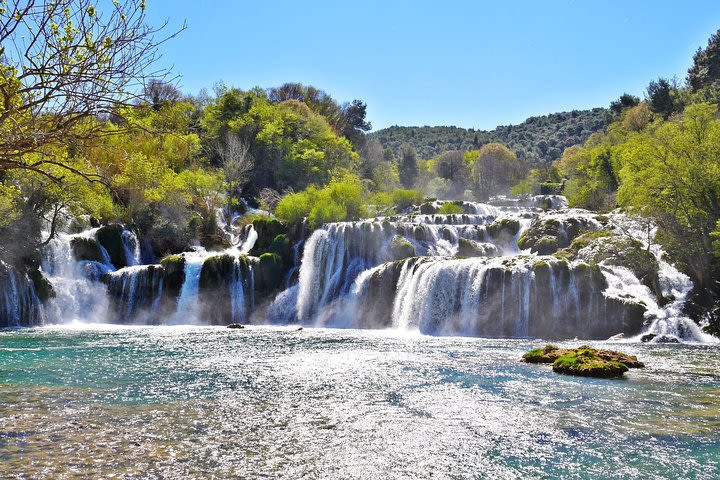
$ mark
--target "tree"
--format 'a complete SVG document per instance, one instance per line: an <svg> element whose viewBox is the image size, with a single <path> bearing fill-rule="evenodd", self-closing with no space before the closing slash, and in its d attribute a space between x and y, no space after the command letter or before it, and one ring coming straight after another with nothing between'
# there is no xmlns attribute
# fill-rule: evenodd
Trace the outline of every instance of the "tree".
<svg viewBox="0 0 720 480"><path fill-rule="evenodd" d="M478 197L482 199L486 199L507 189L518 179L519 169L519 163L515 154L502 144L498 143L490 143L485 145L479 150L479 154L473 168L473 178L475 185L475 192Z"/></svg>
<svg viewBox="0 0 720 480"><path fill-rule="evenodd" d="M650 110L651 111L660 115L666 120L674 113L680 110L674 95L676 88L670 81L664 78L660 78L656 81L651 81L646 90L646 94Z"/></svg>
<svg viewBox="0 0 720 480"><path fill-rule="evenodd" d="M717 231L717 223L720 218L720 167L716 152L720 150L720 121L715 119L717 106L709 104L688 105L681 119L660 124L641 133L632 136L617 148L621 162L620 177L622 181L618 194L620 204L638 209L644 214L653 217L660 228L658 236L665 248L700 287L713 287L713 269L716 265L712 256L712 234Z"/></svg>
<svg viewBox="0 0 720 480"><path fill-rule="evenodd" d="M103 180L99 174L79 169L56 154L58 145L72 145L77 149L86 142L115 129L99 119L118 113L120 107L132 103L151 79L166 78L167 71L154 67L159 45L175 34L159 39L155 37L166 25L155 28L146 23L145 0L116 1L104 11L100 11L89 0L8 1L0 11L0 120L0 168L30 170L60 182L64 172L71 172L96 181Z"/></svg>
<svg viewBox="0 0 720 480"><path fill-rule="evenodd" d="M703 49L699 48L693 57L693 65L688 69L687 82L691 89L695 91L703 88L710 87L716 88L720 87L720 29L710 36L707 46Z"/></svg>
<svg viewBox="0 0 720 480"><path fill-rule="evenodd" d="M182 94L172 83L163 81L158 79L151 79L143 89L143 100L152 106L156 110L160 110L162 106L176 102L182 98Z"/></svg>
<svg viewBox="0 0 720 480"><path fill-rule="evenodd" d="M417 160L417 156L414 148L408 146L403 148L399 165L400 181L405 188L412 188L414 185L417 178L418 171Z"/></svg>
<svg viewBox="0 0 720 480"><path fill-rule="evenodd" d="M615 116L619 116L625 109L636 106L640 103L640 99L637 97L627 93L625 93L619 97L618 100L611 102L610 107L611 113Z"/></svg>
<svg viewBox="0 0 720 480"><path fill-rule="evenodd" d="M249 180L254 166L254 160L249 151L248 145L242 142L237 135L228 132L225 136L222 143L217 145L217 151L221 161L221 168L223 172L225 181L226 207L228 214L231 214L239 204L243 188Z"/></svg>

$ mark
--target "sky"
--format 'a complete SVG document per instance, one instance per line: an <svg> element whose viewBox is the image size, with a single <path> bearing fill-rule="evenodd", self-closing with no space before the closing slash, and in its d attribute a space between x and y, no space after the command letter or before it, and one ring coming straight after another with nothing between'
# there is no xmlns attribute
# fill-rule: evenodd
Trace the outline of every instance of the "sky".
<svg viewBox="0 0 720 480"><path fill-rule="evenodd" d="M148 21L156 25L167 19L171 30L186 22L188 28L162 47L162 62L173 67L183 92L195 94L205 87L211 92L217 82L244 89L256 86L266 88L293 81L314 85L341 102L359 99L367 104L368 119L375 130L393 125L454 125L468 128L491 129L498 125L517 124L529 116L608 105L625 91L641 97L649 81L661 76L684 78L696 49L707 44L708 37L720 27L720 1L583 1L579 0L491 1L312 1L149 0Z"/></svg>

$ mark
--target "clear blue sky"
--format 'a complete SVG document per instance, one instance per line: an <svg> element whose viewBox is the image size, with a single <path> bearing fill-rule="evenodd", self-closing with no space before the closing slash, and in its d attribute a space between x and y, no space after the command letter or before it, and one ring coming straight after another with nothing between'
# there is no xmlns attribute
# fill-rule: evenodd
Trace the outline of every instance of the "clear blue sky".
<svg viewBox="0 0 720 480"><path fill-rule="evenodd" d="M203 86L211 90L216 81L242 88L275 86L292 81L315 85L342 102L358 98L368 103L368 117L376 130L391 125L451 125L489 129L501 124L517 124L529 116L566 110L605 106L625 91L641 96L649 80L662 76L683 78L694 53L720 25L720 1L511 1L326 1L241 1L149 0L148 11L153 24L167 18L176 27L187 21L187 30L163 47L164 59L181 76L180 85L184 92L197 93Z"/></svg>

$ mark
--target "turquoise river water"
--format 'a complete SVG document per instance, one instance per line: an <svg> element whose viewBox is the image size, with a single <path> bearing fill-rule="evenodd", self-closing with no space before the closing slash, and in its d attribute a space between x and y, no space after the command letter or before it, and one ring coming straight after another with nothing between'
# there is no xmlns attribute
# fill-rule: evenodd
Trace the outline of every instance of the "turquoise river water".
<svg viewBox="0 0 720 480"><path fill-rule="evenodd" d="M554 374L548 367L518 362L523 352L544 342L532 341L401 335L386 331L337 330L254 327L238 330L215 327L125 327L79 326L0 331L0 478L327 478L360 479L401 478L661 478L720 479L720 352L717 346L593 343L635 354L649 366L630 371L623 380L585 379Z"/></svg>

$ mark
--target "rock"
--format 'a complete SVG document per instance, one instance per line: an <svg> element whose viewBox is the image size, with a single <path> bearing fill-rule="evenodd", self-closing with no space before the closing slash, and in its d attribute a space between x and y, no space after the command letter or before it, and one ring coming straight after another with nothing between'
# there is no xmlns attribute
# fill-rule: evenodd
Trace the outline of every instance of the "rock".
<svg viewBox="0 0 720 480"><path fill-rule="evenodd" d="M165 274L163 288L164 292L170 297L175 298L179 295L182 285L185 279L184 267L185 265L185 257L181 255L168 255L161 260L160 263L165 270Z"/></svg>
<svg viewBox="0 0 720 480"><path fill-rule="evenodd" d="M416 256L416 252L415 248L412 243L403 237L398 235L395 235L392 240L391 245L391 252L394 260L401 260L407 258Z"/></svg>
<svg viewBox="0 0 720 480"><path fill-rule="evenodd" d="M415 239L418 241L424 241L426 238L425 230L422 225L418 225L414 227L414 231L413 231Z"/></svg>
<svg viewBox="0 0 720 480"><path fill-rule="evenodd" d="M494 257L499 255L498 249L494 244L478 242L460 237L458 240L458 248L457 255L463 257Z"/></svg>
<svg viewBox="0 0 720 480"><path fill-rule="evenodd" d="M258 236L255 244L253 248L253 254L260 254L268 251L273 240L279 235L288 233L285 225L275 218L264 216L258 216L252 220L252 224Z"/></svg>
<svg viewBox="0 0 720 480"><path fill-rule="evenodd" d="M299 327L295 330L298 331L302 331L303 329L303 327Z"/></svg>
<svg viewBox="0 0 720 480"><path fill-rule="evenodd" d="M439 208L435 207L432 203L427 202L420 205L420 212L421 214L432 215L437 213Z"/></svg>
<svg viewBox="0 0 720 480"><path fill-rule="evenodd" d="M534 253L545 255L555 253L558 249L568 247L575 237L586 231L593 231L599 228L597 223L586 217L558 216L560 217L545 217L535 221L526 229L518 240L518 247L522 250L529 249Z"/></svg>
<svg viewBox="0 0 720 480"><path fill-rule="evenodd" d="M645 285L651 290L661 306L668 301L663 296L659 278L659 264L655 256L638 240L625 236L617 235L610 232L599 231L584 234L576 238L569 248L557 253L571 261L578 259L590 263L598 263L602 262L607 265L620 266L628 268Z"/></svg>
<svg viewBox="0 0 720 480"><path fill-rule="evenodd" d="M70 243L75 259L79 261L91 261L103 263L105 260L97 241L93 238L75 237L71 239Z"/></svg>
<svg viewBox="0 0 720 480"><path fill-rule="evenodd" d="M623 333L619 333L608 338L607 340L610 341L614 341L621 340L625 338L625 334Z"/></svg>
<svg viewBox="0 0 720 480"><path fill-rule="evenodd" d="M619 377L630 368L641 368L645 365L638 360L636 356L630 355L615 351L595 349L586 345L573 349L565 349L552 345L548 345L543 348L534 349L523 355L522 361L529 363L552 363L555 372L573 375L604 378Z"/></svg>
<svg viewBox="0 0 720 480"><path fill-rule="evenodd" d="M228 327L225 328L232 329L242 329L246 328L241 324L237 323L232 323L226 326Z"/></svg>
<svg viewBox="0 0 720 480"><path fill-rule="evenodd" d="M97 232L96 237L99 244L103 246L107 252L113 265L116 269L124 268L128 265L122 240L122 233L124 229L122 225L118 224L112 224L101 227Z"/></svg>
<svg viewBox="0 0 720 480"><path fill-rule="evenodd" d="M51 298L55 298L56 294L52 285L39 269L33 269L28 272L28 277L33 283L36 295L41 302L44 303Z"/></svg>
<svg viewBox="0 0 720 480"><path fill-rule="evenodd" d="M621 377L628 370L628 366L623 363L615 361L608 361L601 358L589 350L579 350L560 357L553 362L553 371L564 374L589 377L606 378L610 378Z"/></svg>
<svg viewBox="0 0 720 480"><path fill-rule="evenodd" d="M657 337L657 334L651 333L647 333L649 334L645 334L640 337L641 342L642 342L646 343L651 341Z"/></svg>
<svg viewBox="0 0 720 480"><path fill-rule="evenodd" d="M281 257L285 265L292 265L293 261L293 252L291 244L287 234L279 234L274 238L269 247L268 251L271 253L275 253Z"/></svg>
<svg viewBox="0 0 720 480"><path fill-rule="evenodd" d="M264 253L259 258L256 280L256 289L264 293L269 293L279 288L282 282L283 276L283 265L282 260L279 255L272 253Z"/></svg>
<svg viewBox="0 0 720 480"><path fill-rule="evenodd" d="M680 341L677 337L668 335L659 335L654 339L655 343L673 344L677 344L681 342Z"/></svg>
<svg viewBox="0 0 720 480"><path fill-rule="evenodd" d="M492 238L497 239L502 237L511 238L518 234L520 227L520 223L517 219L503 218L502 218L496 220L486 227L486 231Z"/></svg>

